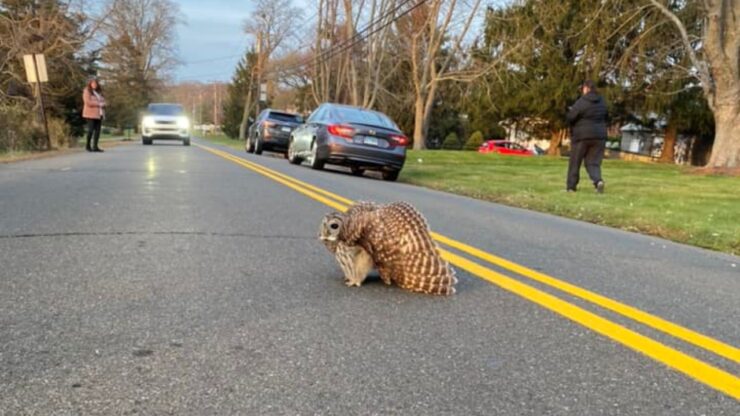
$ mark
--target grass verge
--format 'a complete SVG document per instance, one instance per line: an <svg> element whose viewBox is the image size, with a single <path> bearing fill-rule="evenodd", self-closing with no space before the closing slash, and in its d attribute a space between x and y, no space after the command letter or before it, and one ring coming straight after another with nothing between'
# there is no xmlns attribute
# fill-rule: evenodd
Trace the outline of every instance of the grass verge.
<svg viewBox="0 0 740 416"><path fill-rule="evenodd" d="M217 134L215 135L210 135L198 136L198 137L212 142L218 144L222 145L238 150L244 150L244 142L240 140L231 138L223 134Z"/></svg>
<svg viewBox="0 0 740 416"><path fill-rule="evenodd" d="M48 151L44 150L34 151L16 151L0 152L0 163L9 163L39 159L77 152L81 152L85 150L85 143L84 139L78 139L76 146L64 148L56 148ZM125 138L118 136L111 136L105 137L101 136L99 143L101 147L106 148L115 146L126 142Z"/></svg>
<svg viewBox="0 0 740 416"><path fill-rule="evenodd" d="M733 254L740 254L740 177L696 174L696 169L680 166L609 160L604 161L603 174L607 185L605 195L596 195L583 169L578 193L564 193L567 159L544 157L528 158L454 151L410 151L400 180L412 184L472 197L661 237L679 242Z"/></svg>

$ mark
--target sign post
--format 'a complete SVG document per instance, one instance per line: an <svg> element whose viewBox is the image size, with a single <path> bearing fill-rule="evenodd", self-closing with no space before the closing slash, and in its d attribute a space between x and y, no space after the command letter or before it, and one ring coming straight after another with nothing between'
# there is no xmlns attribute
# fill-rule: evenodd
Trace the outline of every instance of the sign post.
<svg viewBox="0 0 740 416"><path fill-rule="evenodd" d="M44 54L28 54L24 56L24 63L28 82L35 85L39 97L41 113L44 125L46 140L46 146L47 150L51 150L51 143L48 126L48 123L45 111L45 105L41 85L41 83L48 82L48 75Z"/></svg>

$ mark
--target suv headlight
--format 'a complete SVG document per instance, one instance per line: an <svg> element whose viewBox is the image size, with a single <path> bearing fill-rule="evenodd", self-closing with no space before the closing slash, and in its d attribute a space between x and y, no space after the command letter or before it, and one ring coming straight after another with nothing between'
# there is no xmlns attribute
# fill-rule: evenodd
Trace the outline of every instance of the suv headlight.
<svg viewBox="0 0 740 416"><path fill-rule="evenodd" d="M182 129L189 129L190 125L189 120L187 117L178 117L177 122L177 126Z"/></svg>
<svg viewBox="0 0 740 416"><path fill-rule="evenodd" d="M153 127L155 123L154 118L151 116L144 116L142 120L142 123L143 127Z"/></svg>

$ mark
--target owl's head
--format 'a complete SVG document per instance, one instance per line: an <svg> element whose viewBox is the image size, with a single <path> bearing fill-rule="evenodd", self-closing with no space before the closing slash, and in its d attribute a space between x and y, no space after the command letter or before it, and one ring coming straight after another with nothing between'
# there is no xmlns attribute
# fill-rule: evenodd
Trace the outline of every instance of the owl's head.
<svg viewBox="0 0 740 416"><path fill-rule="evenodd" d="M327 247L330 251L334 252L336 248L344 221L344 215L339 213L329 213L323 219L319 231L319 238Z"/></svg>

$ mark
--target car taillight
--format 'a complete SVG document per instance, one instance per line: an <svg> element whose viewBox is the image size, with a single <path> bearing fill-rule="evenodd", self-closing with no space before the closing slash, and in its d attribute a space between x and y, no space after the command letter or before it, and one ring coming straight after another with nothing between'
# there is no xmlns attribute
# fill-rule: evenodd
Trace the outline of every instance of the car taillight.
<svg viewBox="0 0 740 416"><path fill-rule="evenodd" d="M350 139L355 135L355 129L349 126L343 125L328 125L327 129L330 134L334 136L337 136Z"/></svg>
<svg viewBox="0 0 740 416"><path fill-rule="evenodd" d="M396 145L404 147L408 146L409 142L409 140L406 136L400 135L393 135L391 136L392 140L396 143Z"/></svg>

